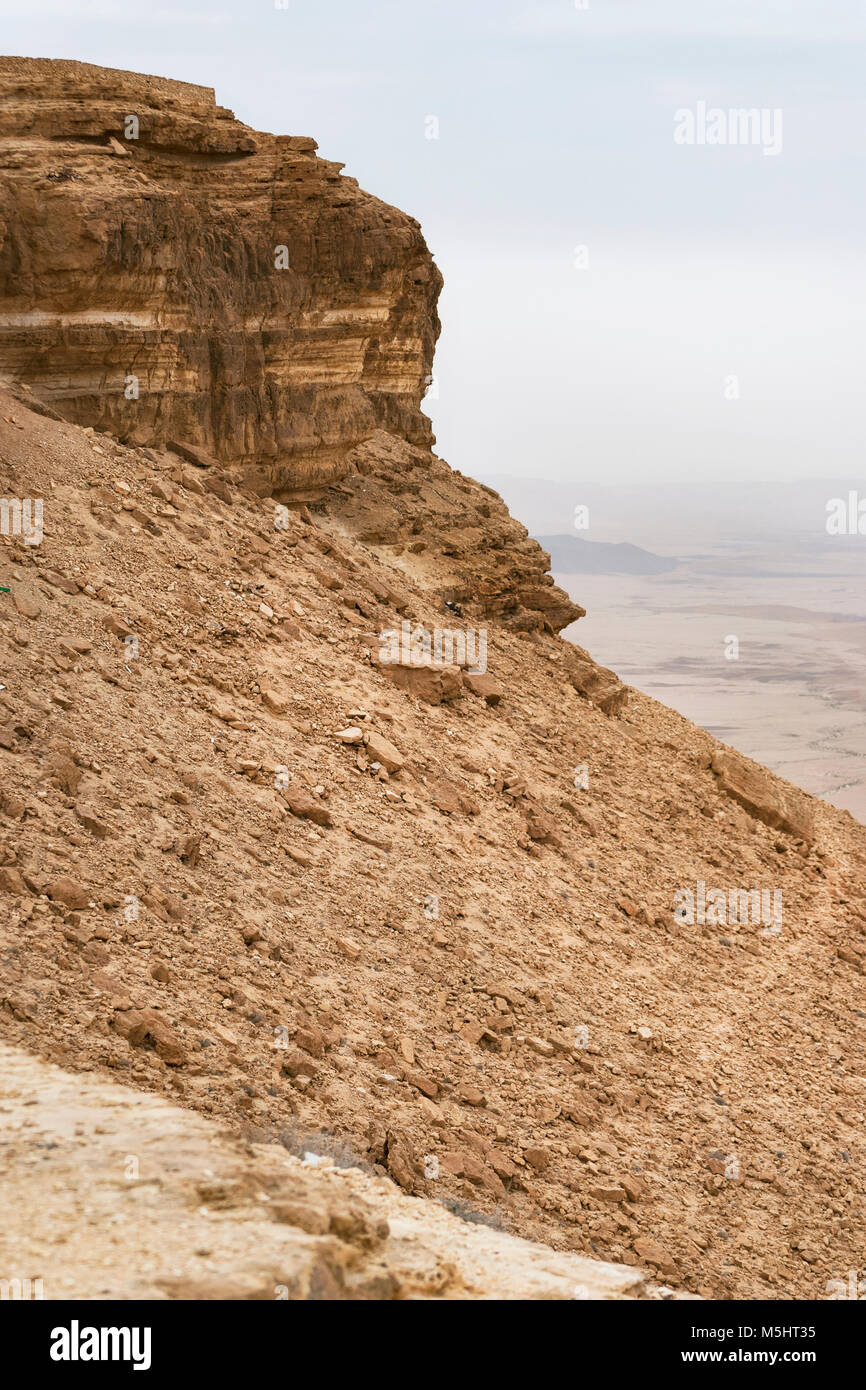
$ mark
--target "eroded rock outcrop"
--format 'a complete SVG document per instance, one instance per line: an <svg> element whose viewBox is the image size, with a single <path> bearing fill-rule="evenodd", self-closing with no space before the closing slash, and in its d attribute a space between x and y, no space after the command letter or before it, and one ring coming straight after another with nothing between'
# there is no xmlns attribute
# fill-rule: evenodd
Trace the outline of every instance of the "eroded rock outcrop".
<svg viewBox="0 0 866 1390"><path fill-rule="evenodd" d="M338 164L318 157L314 139L256 133L217 104L212 89L70 61L0 58L0 377L27 380L38 397L67 418L137 443L180 442L203 448L223 463L256 465L278 486L304 484L340 474L347 450L381 426L418 445L432 442L429 420L419 410L440 325L435 310L441 279L415 220L362 191Z"/></svg>
<svg viewBox="0 0 866 1390"><path fill-rule="evenodd" d="M313 501L332 484L346 530L367 544L434 553L444 600L529 630L557 631L584 613L551 581L548 557L496 497L433 457L430 420L420 411L440 326L435 307L442 281L415 220L362 191L337 163L318 158L313 139L256 133L217 104L212 89L69 61L4 58L0 68L0 380L29 387L35 407L133 443L170 449L194 466L212 470L208 489L227 488L212 475L218 468L264 497Z"/></svg>
<svg viewBox="0 0 866 1390"><path fill-rule="evenodd" d="M781 830L810 845L815 839L814 815L808 797L789 784L784 783L758 764L731 749L723 748L712 753L711 767L722 789L752 815L771 828Z"/></svg>
<svg viewBox="0 0 866 1390"><path fill-rule="evenodd" d="M417 447L380 430L349 453L347 475L323 496L318 509L331 515L341 532L389 557L409 574L421 573L430 586L438 590L456 622L462 617L497 618L516 629L558 631L584 615L585 610L571 600L548 573L549 557L508 510L498 493L453 469L426 449Z"/></svg>
<svg viewBox="0 0 866 1390"><path fill-rule="evenodd" d="M104 1078L76 1076L2 1043L4 1113L15 1115L14 1162L5 1165L0 1182L7 1217L5 1236L25 1268L50 1268L33 1282L44 1298L164 1300L380 1300L433 1299L632 1300L670 1296L643 1268L602 1261L532 1243L483 1224L470 1224L431 1199L409 1199L388 1178L340 1165L317 1151L304 1162L287 1151L276 1133L253 1144L202 1117ZM142 1154L142 1179L117 1180L117 1153ZM126 1233L122 1244L106 1233L121 1220ZM136 1219L129 1220L130 1190L135 1194ZM219 1232L219 1251L213 1250L215 1224Z"/></svg>

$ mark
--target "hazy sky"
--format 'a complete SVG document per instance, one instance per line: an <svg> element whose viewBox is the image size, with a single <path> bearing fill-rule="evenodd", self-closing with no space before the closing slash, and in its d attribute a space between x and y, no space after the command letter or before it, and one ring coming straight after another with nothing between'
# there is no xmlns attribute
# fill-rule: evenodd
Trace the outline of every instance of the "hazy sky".
<svg viewBox="0 0 866 1390"><path fill-rule="evenodd" d="M116 0L0 0L3 53L72 58L205 83L246 123L273 132L314 135L324 156L341 160L364 187L418 217L445 276L436 399L428 402L444 457L467 473L504 473L606 482L863 474L864 453L864 151L866 147L866 4L861 0L587 0L366 0L212 0ZM676 112L697 110L765 108L781 149L731 143L731 126L721 126L723 143L675 143Z"/></svg>

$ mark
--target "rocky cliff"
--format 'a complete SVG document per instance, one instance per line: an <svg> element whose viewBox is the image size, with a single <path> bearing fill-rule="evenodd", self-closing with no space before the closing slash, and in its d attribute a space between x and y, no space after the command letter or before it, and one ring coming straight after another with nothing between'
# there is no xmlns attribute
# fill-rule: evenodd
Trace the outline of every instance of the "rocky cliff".
<svg viewBox="0 0 866 1390"><path fill-rule="evenodd" d="M124 442L166 446L267 496L345 503L346 525L374 544L419 550L426 521L442 523L444 594L520 626L560 629L583 613L549 578L547 556L509 516L499 497L454 476L431 452L431 424L420 408L439 331L436 304L442 281L415 220L365 193L332 162L317 158L315 140L254 132L216 104L211 89L74 62L4 58L0 71L0 380L27 383L35 399L70 421L105 430ZM605 698L617 684L605 676Z"/></svg>
<svg viewBox="0 0 866 1390"><path fill-rule="evenodd" d="M211 89L73 62L7 58L0 60L0 295L0 371L23 378L68 418L137 442L176 440L203 448L222 461L266 471L270 481L290 485L332 477L341 471L347 450L380 427L416 444L431 443L430 425L419 409L439 329L435 308L441 281L416 221L363 192L339 164L317 157L315 140L254 132L217 104Z"/></svg>
<svg viewBox="0 0 866 1390"><path fill-rule="evenodd" d="M712 1296L819 1298L861 1260L864 1207L866 832L847 815L804 796L636 691L615 719L579 683L602 679L590 661L550 632L487 622L487 672L382 663L382 632L466 626L441 600L443 571L454 564L430 512L421 552L359 540L327 500L274 526L275 505L164 453L43 416L0 387L0 456L6 488L44 501L44 539L0 536L0 878L0 1037L52 1060L166 1095L262 1142L309 1133L412 1193L557 1249L653 1269L667 1285ZM68 1267L47 1243L46 1266Z"/></svg>
<svg viewBox="0 0 866 1390"><path fill-rule="evenodd" d="M80 181L90 187L69 228L121 215L108 190L136 155L116 155L78 86L128 107L126 76L7 62L5 116L20 132L4 145L6 291L20 297L26 247L37 301L48 276L65 283L76 323L61 328L54 300L45 331L4 298L6 387L0 386L1 495L43 503L40 539L0 529L0 1035L8 1043L212 1116L251 1143L322 1144L412 1194L557 1249L655 1271L669 1286L714 1297L818 1297L861 1265L866 1191L866 1044L862 1009L866 951L866 831L610 676L555 631L577 609L551 585L543 553L495 496L412 441L416 395L354 383L366 423L341 435L330 473L316 451L275 457L269 496L256 457L225 444L217 426L233 377L215 345L200 398L184 368L150 421L139 444L104 417L92 365L109 343L105 241L92 241L92 280L78 269L88 237L50 238ZM156 159L194 171L199 149L226 156L208 197L233 225L258 216L228 195L247 133L226 117L193 117L173 86L138 78L167 122ZM425 666L383 657L383 633L449 633L452 659ZM163 191L156 200L170 224L158 258L173 275L202 227ZM51 119L66 85L82 150L27 130ZM339 423L343 386L328 384L320 364L309 407ZM306 1208L285 1176L285 1222L303 1232ZM454 646L473 631L487 644L480 673ZM331 197L327 178L303 215L314 221ZM359 264L379 264L366 230L357 237ZM430 356L417 342L410 353L419 382ZM372 214L363 195L347 190L361 223ZM304 480L309 506L280 500ZM196 400L211 433L193 431ZM239 337L255 357L258 328ZM408 409L402 425L375 412Z"/></svg>

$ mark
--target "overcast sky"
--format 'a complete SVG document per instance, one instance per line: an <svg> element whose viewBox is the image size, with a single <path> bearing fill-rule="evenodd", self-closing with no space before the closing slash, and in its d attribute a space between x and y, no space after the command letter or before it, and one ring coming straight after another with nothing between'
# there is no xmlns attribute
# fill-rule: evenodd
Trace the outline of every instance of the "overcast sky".
<svg viewBox="0 0 866 1390"><path fill-rule="evenodd" d="M464 471L608 482L863 475L866 308L863 273L866 19L864 0L587 0L362 0L212 0L93 0L0 0L3 53L79 59L203 83L249 125L274 132L314 135L324 156L341 160L364 187L418 217L445 276L436 399L428 402L444 458ZM776 124L754 145L723 143L676 143L675 128L704 108L759 108Z"/></svg>

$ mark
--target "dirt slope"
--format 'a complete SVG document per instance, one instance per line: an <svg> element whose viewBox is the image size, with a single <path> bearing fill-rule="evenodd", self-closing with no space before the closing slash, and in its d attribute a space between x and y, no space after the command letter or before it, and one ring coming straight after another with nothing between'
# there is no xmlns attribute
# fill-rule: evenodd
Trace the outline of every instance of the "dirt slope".
<svg viewBox="0 0 866 1390"><path fill-rule="evenodd" d="M620 686L552 632L562 614L544 608L551 585L529 583L539 551L474 546L461 508L502 510L496 499L442 464L406 461L403 442L381 434L309 511L290 511L170 452L133 447L29 408L26 393L0 392L1 495L44 499L43 541L0 540L0 733L0 1029L5 1040L60 1064L164 1095L260 1142L294 1128L328 1132L409 1193L458 1201L551 1248L652 1268L671 1286L718 1296L823 1296L826 1282L863 1263L865 829L731 754L671 711ZM418 671L381 663L381 634L402 624L485 630L489 683L455 669ZM782 894L779 922L676 921L671 909L698 886Z"/></svg>

